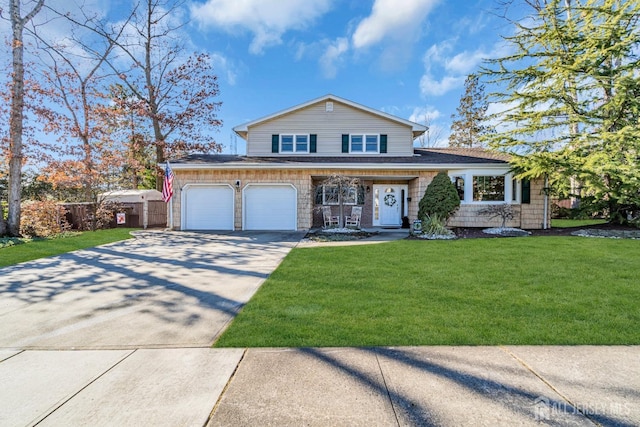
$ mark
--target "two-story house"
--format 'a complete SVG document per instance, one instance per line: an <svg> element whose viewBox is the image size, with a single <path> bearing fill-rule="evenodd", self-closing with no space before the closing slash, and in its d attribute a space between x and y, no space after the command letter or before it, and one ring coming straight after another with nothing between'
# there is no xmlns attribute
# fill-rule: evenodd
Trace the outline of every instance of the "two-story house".
<svg viewBox="0 0 640 427"><path fill-rule="evenodd" d="M506 156L479 149L427 148L414 148L414 140L428 129L424 126L330 94L287 109L235 127L236 134L246 140L246 155L192 155L171 161L174 173L174 195L171 205L171 228L186 230L302 230L322 225L321 206L332 206L335 215L338 211L335 188L321 184L328 177L334 175L357 177L359 181L345 202L347 216L351 206L362 206L361 227L400 227L405 216L411 221L417 217L418 203L431 180L440 171L446 171L458 189L462 206L448 224L452 226L475 227L496 226L500 221L477 215L477 211L488 204L512 203L517 217L507 225L531 229L541 228L546 224L542 181L521 182L513 178Z"/></svg>

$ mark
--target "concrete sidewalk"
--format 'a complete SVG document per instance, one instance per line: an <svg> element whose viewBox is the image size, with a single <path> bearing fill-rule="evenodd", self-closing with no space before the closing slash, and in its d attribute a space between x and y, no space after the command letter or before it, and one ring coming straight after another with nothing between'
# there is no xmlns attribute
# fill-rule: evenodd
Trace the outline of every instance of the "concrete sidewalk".
<svg viewBox="0 0 640 427"><path fill-rule="evenodd" d="M597 347L589 346L567 347L510 347L426 347L404 348L248 349L214 413L209 426L330 426L337 425L360 426L510 426L517 425L640 426L640 347Z"/></svg>
<svg viewBox="0 0 640 427"><path fill-rule="evenodd" d="M20 352L0 351L0 426L186 426L202 426L207 423L212 409L242 357L243 349L222 350L203 348L165 349L54 351L33 350Z"/></svg>
<svg viewBox="0 0 640 427"><path fill-rule="evenodd" d="M640 346L610 347L510 347L305 348L297 349L210 349L206 348L166 349L55 351L0 351L0 426L138 426L142 425L165 426L453 426L571 425L640 426Z"/></svg>

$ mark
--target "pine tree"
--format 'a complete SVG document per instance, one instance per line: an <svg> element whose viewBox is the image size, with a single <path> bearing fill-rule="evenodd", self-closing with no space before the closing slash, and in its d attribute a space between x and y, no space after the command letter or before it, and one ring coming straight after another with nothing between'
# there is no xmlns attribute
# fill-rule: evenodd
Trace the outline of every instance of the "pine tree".
<svg viewBox="0 0 640 427"><path fill-rule="evenodd" d="M506 39L514 47L513 54L493 60L484 72L503 90L492 95L492 100L503 105L505 111L492 117L501 124L499 133L484 137L491 147L513 153L516 167L522 177L536 177L547 175L556 180L576 178L589 195L607 211L611 221L622 223L640 207L640 129L637 124L640 117L640 57L640 2L617 0L547 0L543 1L526 1L534 13L527 19L516 20L517 32Z"/></svg>
<svg viewBox="0 0 640 427"><path fill-rule="evenodd" d="M452 115L451 133L449 137L449 145L452 147L477 147L482 145L480 137L492 131L486 124L486 114L488 106L483 84L481 84L478 76L471 74L465 79L465 91L460 100L460 104L457 109L457 113Z"/></svg>

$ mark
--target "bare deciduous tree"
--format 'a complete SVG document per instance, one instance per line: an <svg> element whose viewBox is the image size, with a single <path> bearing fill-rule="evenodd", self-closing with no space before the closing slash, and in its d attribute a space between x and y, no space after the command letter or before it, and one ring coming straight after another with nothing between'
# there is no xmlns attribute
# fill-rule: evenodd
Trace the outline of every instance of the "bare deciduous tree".
<svg viewBox="0 0 640 427"><path fill-rule="evenodd" d="M30 11L23 16L21 8L22 0L9 0L9 19L12 30L12 71L11 94L11 107L9 124L10 132L8 209L8 234L12 236L20 236L20 214L23 149L24 91L24 46L23 35L25 27L37 14L43 8L44 0L35 1ZM0 222L4 222L4 218L0 216ZM3 227L0 226L1 233Z"/></svg>
<svg viewBox="0 0 640 427"><path fill-rule="evenodd" d="M345 202L351 197L353 192L356 192L355 197L357 202L358 195L358 191L360 184L360 179L358 178L341 175L332 175L321 182L317 187L317 191L323 191L323 187L330 188L331 194L335 196L339 209L339 226L340 228L344 227L344 220L345 216L344 209Z"/></svg>

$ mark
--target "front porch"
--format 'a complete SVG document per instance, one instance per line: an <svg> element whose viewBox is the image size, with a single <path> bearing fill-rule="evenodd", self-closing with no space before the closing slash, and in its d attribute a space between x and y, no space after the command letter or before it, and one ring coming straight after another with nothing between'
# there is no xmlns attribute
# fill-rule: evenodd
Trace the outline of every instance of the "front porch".
<svg viewBox="0 0 640 427"><path fill-rule="evenodd" d="M360 227L366 229L387 230L385 229L397 230L408 224L410 220L415 219L417 215L418 198L413 194L419 194L419 177L358 177L359 183L349 193L347 200L343 201L343 217L351 216L352 208L356 206L362 207L362 213ZM314 199L312 228L319 228L323 227L323 217L322 208L326 206L330 207L332 216L340 216L340 209L334 189L322 184L326 177L317 177L312 177L315 195Z"/></svg>

